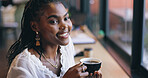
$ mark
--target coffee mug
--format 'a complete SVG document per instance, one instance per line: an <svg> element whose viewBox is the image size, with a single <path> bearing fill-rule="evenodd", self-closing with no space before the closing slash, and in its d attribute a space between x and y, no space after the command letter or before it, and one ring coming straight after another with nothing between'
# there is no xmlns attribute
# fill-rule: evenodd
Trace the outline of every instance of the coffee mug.
<svg viewBox="0 0 148 78"><path fill-rule="evenodd" d="M94 72L99 70L101 67L102 61L98 59L94 58L83 58L79 61L83 63L83 65L87 66L87 69L85 71L90 73L94 73Z"/></svg>

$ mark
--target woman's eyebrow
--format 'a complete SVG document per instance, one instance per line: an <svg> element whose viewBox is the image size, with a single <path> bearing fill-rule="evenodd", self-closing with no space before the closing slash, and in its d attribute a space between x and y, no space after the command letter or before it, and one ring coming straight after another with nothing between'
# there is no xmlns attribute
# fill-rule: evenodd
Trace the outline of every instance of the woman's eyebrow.
<svg viewBox="0 0 148 78"><path fill-rule="evenodd" d="M48 19L54 17L54 18L58 18L58 16L56 15L50 15L48 18Z"/></svg>
<svg viewBox="0 0 148 78"><path fill-rule="evenodd" d="M65 16L69 13L67 11L64 16Z"/></svg>
<svg viewBox="0 0 148 78"><path fill-rule="evenodd" d="M48 19L54 17L54 18L58 18L60 16L55 15L52 15L48 16ZM67 12L63 15L65 16L69 13Z"/></svg>

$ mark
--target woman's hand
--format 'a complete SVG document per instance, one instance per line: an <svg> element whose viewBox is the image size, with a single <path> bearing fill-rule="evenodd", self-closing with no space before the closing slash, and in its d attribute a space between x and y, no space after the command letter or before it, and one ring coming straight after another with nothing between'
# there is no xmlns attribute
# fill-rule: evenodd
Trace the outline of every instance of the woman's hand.
<svg viewBox="0 0 148 78"><path fill-rule="evenodd" d="M102 78L102 74L100 70L99 71L95 71L94 74L96 77L94 78Z"/></svg>
<svg viewBox="0 0 148 78"><path fill-rule="evenodd" d="M80 64L77 64L74 66L70 68L69 69L65 74L63 77L64 78L84 78L88 76L90 74L87 72L82 72L87 69L87 67L83 65L81 64L83 63L78 63Z"/></svg>
<svg viewBox="0 0 148 78"><path fill-rule="evenodd" d="M99 71L95 71L93 76L92 72L87 78L102 78L102 73L99 69Z"/></svg>

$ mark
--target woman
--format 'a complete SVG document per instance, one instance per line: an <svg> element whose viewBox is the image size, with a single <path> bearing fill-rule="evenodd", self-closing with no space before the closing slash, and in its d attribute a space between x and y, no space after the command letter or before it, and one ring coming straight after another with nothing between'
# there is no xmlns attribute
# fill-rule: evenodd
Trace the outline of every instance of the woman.
<svg viewBox="0 0 148 78"><path fill-rule="evenodd" d="M60 1L56 0L32 0L28 1L25 7L21 23L22 23L22 31L19 40L15 42L9 50L9 61L10 67L8 73L7 78L54 78L80 78L89 76L88 72L81 72L87 69L87 67L86 66L82 66L81 63L74 65L74 59L73 55L74 51L73 45L70 37L69 34L71 30L72 26L71 19L70 21L68 11ZM97 74L95 75L101 76L99 72L98 71L94 73Z"/></svg>

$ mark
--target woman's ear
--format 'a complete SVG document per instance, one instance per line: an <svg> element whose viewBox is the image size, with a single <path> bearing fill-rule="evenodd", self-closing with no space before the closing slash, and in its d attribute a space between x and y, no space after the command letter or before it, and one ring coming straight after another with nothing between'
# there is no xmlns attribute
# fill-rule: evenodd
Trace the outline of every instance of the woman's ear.
<svg viewBox="0 0 148 78"><path fill-rule="evenodd" d="M31 22L31 26L32 30L36 32L37 31L39 31L39 28L37 23L35 22Z"/></svg>

